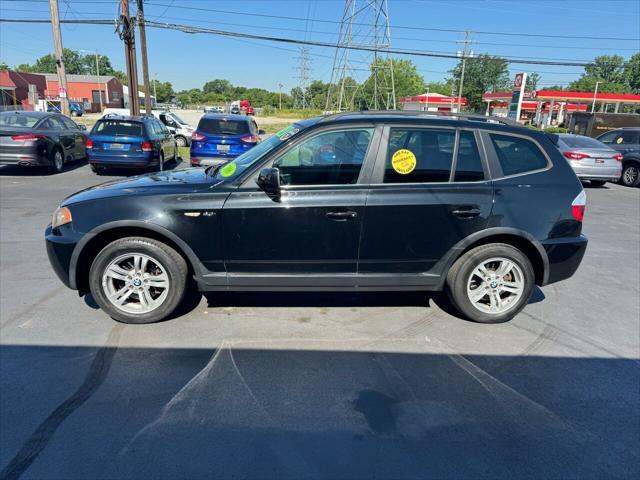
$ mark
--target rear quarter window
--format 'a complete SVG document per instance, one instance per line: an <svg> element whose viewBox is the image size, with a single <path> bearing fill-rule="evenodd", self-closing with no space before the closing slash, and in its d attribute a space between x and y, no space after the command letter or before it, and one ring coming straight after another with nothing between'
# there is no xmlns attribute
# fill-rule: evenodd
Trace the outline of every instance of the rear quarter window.
<svg viewBox="0 0 640 480"><path fill-rule="evenodd" d="M542 169L547 167L548 162L546 157L535 142L522 137L508 135L490 134L491 141L505 177L506 176L529 172Z"/></svg>
<svg viewBox="0 0 640 480"><path fill-rule="evenodd" d="M92 132L93 134L111 136L124 136L139 137L143 136L143 125L138 122L132 122L112 120L102 120L97 122Z"/></svg>
<svg viewBox="0 0 640 480"><path fill-rule="evenodd" d="M205 133L216 135L237 135L250 133L248 122L243 121L220 119L214 119L202 118L199 123L198 130Z"/></svg>

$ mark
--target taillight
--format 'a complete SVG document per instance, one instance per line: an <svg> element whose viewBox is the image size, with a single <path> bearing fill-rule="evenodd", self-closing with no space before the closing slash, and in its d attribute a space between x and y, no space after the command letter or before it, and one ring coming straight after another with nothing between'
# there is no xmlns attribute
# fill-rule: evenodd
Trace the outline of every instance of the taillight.
<svg viewBox="0 0 640 480"><path fill-rule="evenodd" d="M586 204L586 194L583 189L575 198L571 205L572 215L576 221L582 222L584 217L585 210Z"/></svg>
<svg viewBox="0 0 640 480"><path fill-rule="evenodd" d="M249 143L254 144L258 142L258 137L255 135L248 135L250 136L241 137L240 140L245 143Z"/></svg>
<svg viewBox="0 0 640 480"><path fill-rule="evenodd" d="M201 134L197 132L193 132L191 137L193 141L202 141L206 139L206 136Z"/></svg>
<svg viewBox="0 0 640 480"><path fill-rule="evenodd" d="M44 135L28 134L23 134L19 135L11 136L11 139L15 141L34 140L41 138L44 138Z"/></svg>
<svg viewBox="0 0 640 480"><path fill-rule="evenodd" d="M88 138L85 143L86 150L87 149L92 149L93 147L93 143L92 139Z"/></svg>
<svg viewBox="0 0 640 480"><path fill-rule="evenodd" d="M153 149L152 143L148 141L146 141L142 143L141 147L143 152L151 152Z"/></svg>
<svg viewBox="0 0 640 480"><path fill-rule="evenodd" d="M569 151L567 152L563 152L563 154L567 159L574 160L581 160L581 159L589 157L589 155L587 154L577 152Z"/></svg>
<svg viewBox="0 0 640 480"><path fill-rule="evenodd" d="M619 162L622 162L623 159L623 155L621 154L617 154L613 156L614 159Z"/></svg>

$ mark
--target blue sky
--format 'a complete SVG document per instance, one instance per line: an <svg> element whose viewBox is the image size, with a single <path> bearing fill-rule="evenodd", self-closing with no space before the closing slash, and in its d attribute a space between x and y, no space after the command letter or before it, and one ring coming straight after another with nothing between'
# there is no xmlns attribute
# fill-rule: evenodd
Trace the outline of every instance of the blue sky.
<svg viewBox="0 0 640 480"><path fill-rule="evenodd" d="M461 48L462 33L411 29L407 27L517 33L521 36L506 36L471 33L472 51L507 56L588 61L601 54L618 54L627 57L640 50L640 2L636 0L536 0L389 0L392 47L454 53ZM176 90L200 87L209 79L226 78L235 84L277 90L280 82L286 92L296 85L297 46L148 28L149 69L158 79L171 82ZM345 0L219 0L147 0L144 5L147 19L274 36L335 42L338 38L338 25ZM51 25L4 24L0 26L0 58L11 66L30 62L52 51ZM64 47L101 52L110 57L115 67L124 70L123 47L112 26L82 25L62 25ZM59 0L61 19L114 18L117 13L117 0ZM48 0L15 1L0 0L0 18L49 18ZM541 85L566 84L580 75L582 67L513 65L510 71L538 71L542 77ZM453 59L411 57L427 81L442 80L455 63ZM331 75L334 50L327 48L311 47L311 77L328 81ZM626 38L634 40L566 39L553 37L558 35ZM275 18L280 16L301 18L306 20ZM524 34L544 35L533 38Z"/></svg>

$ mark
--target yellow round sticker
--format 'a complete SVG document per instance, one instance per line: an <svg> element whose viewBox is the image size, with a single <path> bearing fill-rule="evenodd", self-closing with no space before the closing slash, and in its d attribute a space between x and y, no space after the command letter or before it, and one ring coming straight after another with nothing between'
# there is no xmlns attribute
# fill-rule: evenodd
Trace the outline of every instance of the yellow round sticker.
<svg viewBox="0 0 640 480"><path fill-rule="evenodd" d="M397 173L402 174L409 174L415 169L416 165L416 158L414 154L410 150L404 149L400 149L393 154L391 161L392 167Z"/></svg>

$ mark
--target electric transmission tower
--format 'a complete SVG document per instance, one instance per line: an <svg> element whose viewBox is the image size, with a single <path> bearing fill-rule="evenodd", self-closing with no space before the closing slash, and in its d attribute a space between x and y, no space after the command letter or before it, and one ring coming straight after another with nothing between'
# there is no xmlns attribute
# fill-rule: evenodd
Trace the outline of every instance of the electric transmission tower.
<svg viewBox="0 0 640 480"><path fill-rule="evenodd" d="M298 65L296 68L297 74L295 78L298 80L298 90L294 99L294 108L303 109L312 108L313 104L312 98L310 98L309 87L310 83L311 61L309 55L309 49L306 47L300 47L300 55L295 59L298 60Z"/></svg>
<svg viewBox="0 0 640 480"><path fill-rule="evenodd" d="M391 59L386 52L391 46L390 30L387 0L345 0L344 10L340 27L338 45L336 49L331 77L325 107L327 111L342 111L360 109L395 109L396 105L393 65ZM353 49L356 47L365 47L366 51Z"/></svg>

